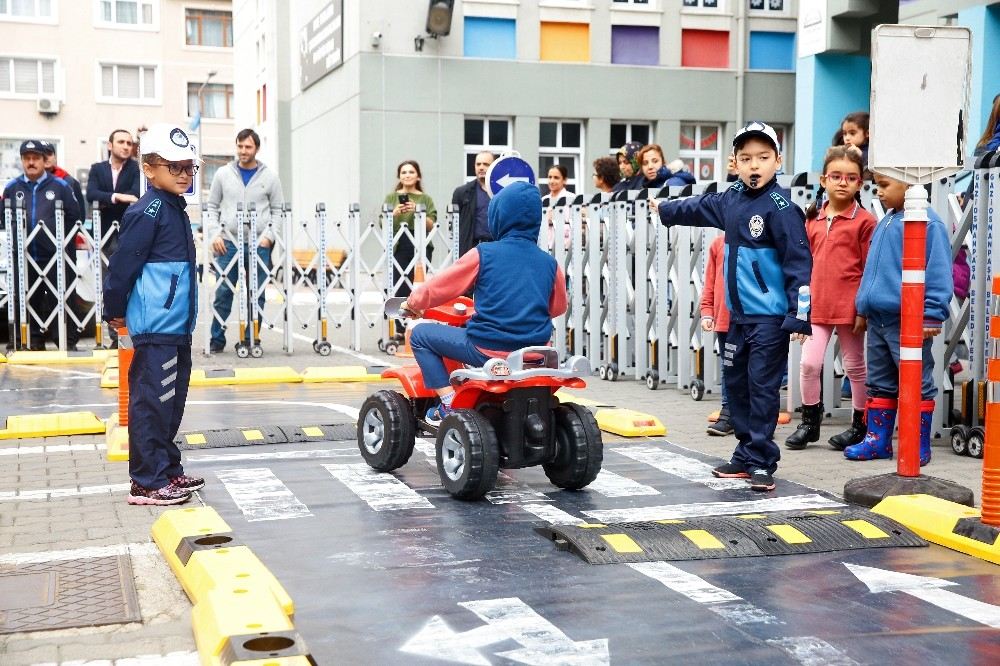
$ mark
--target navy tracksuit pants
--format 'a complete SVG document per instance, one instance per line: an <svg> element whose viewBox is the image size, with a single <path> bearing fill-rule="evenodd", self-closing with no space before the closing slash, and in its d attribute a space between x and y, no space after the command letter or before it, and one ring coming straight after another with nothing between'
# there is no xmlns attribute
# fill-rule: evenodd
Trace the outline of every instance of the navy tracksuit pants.
<svg viewBox="0 0 1000 666"><path fill-rule="evenodd" d="M730 461L743 466L749 471L761 468L773 474L780 458L780 450L773 438L780 406L780 387L787 363L790 334L780 329L780 322L745 324L731 323L724 342L723 373L726 386L730 417L738 442Z"/></svg>
<svg viewBox="0 0 1000 666"><path fill-rule="evenodd" d="M169 484L169 478L182 475L181 453L174 441L184 412L192 366L190 345L137 344L129 372L129 470L131 479L146 489L159 489Z"/></svg>

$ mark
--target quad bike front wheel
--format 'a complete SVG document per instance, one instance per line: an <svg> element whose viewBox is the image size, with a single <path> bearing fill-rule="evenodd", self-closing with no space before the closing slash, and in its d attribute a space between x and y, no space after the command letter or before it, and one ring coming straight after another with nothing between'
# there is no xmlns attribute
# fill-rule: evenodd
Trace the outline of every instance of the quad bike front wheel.
<svg viewBox="0 0 1000 666"><path fill-rule="evenodd" d="M457 410L444 418L439 427L436 443L436 463L442 485L455 499L474 500L481 498L495 486L499 468L499 448L495 430L486 417L474 410Z"/></svg>
<svg viewBox="0 0 1000 666"><path fill-rule="evenodd" d="M577 490L591 484L600 472L603 460L603 444L600 429L592 413L586 408L574 403L564 403L554 409L556 448L556 455L553 461L543 464L543 470L553 485L569 490Z"/></svg>
<svg viewBox="0 0 1000 666"><path fill-rule="evenodd" d="M415 443L415 422L412 409L407 398L398 392L386 390L381 390L368 397L360 409L357 425L357 434L359 450L366 463L376 471L389 472L402 466L410 459Z"/></svg>

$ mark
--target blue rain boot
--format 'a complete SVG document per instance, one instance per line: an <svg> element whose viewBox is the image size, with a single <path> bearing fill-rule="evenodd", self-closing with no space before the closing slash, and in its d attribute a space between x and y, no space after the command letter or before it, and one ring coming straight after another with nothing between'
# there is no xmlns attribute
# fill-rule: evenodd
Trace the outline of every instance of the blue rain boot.
<svg viewBox="0 0 1000 666"><path fill-rule="evenodd" d="M892 441L897 411L897 400L889 398L869 398L867 406L867 425L868 429L864 439L861 443L850 446L844 449L844 455L847 459L860 461L878 459L891 459L893 455Z"/></svg>
<svg viewBox="0 0 1000 666"><path fill-rule="evenodd" d="M934 400L922 400L920 407L920 430L919 451L920 467L925 466L930 462L932 457L931 442L931 437L932 419L935 406Z"/></svg>

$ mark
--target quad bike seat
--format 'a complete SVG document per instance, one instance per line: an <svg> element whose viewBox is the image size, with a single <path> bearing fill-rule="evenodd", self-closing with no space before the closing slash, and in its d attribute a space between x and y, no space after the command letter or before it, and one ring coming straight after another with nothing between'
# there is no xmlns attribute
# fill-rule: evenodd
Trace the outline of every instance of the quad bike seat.
<svg viewBox="0 0 1000 666"><path fill-rule="evenodd" d="M558 351L551 347L534 346L524 348L511 352L506 359L498 358L491 358L481 367L467 367L455 370L450 375L450 383L457 384L472 380L491 381L516 381L529 378L545 376L561 378L587 377L592 373L589 361L585 356L573 356L560 366L558 359Z"/></svg>

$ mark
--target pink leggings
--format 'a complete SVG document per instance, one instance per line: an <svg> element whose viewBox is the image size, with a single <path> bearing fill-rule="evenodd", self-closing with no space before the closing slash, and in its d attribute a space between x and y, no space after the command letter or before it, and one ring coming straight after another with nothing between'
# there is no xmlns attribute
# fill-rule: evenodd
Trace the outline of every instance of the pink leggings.
<svg viewBox="0 0 1000 666"><path fill-rule="evenodd" d="M812 323L812 336L803 344L800 368L801 396L804 405L813 405L819 403L821 394L821 373L826 349L835 328L839 339L844 369L850 381L852 392L852 407L857 410L864 410L866 401L866 371L864 359L864 334L854 334L852 324L843 324L833 325Z"/></svg>

